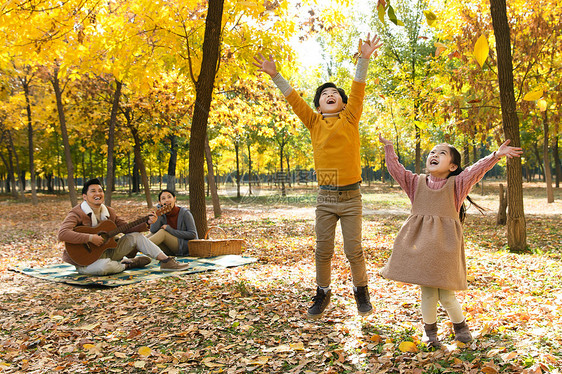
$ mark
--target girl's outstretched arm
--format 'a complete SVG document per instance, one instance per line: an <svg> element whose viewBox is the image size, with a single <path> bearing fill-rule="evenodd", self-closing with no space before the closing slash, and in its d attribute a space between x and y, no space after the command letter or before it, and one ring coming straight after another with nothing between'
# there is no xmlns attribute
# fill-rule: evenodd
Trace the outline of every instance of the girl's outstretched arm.
<svg viewBox="0 0 562 374"><path fill-rule="evenodd" d="M379 139L384 145L386 166L387 166L388 171L409 197L413 203L415 192L419 178L419 176L406 169L398 160L398 158L394 150L392 142L384 138L379 133Z"/></svg>
<svg viewBox="0 0 562 374"><path fill-rule="evenodd" d="M496 157L498 158L505 157L503 156L510 158L516 157L520 157L523 152L521 147L514 147L507 145L512 141L509 139L502 144L496 152Z"/></svg>
<svg viewBox="0 0 562 374"><path fill-rule="evenodd" d="M497 151L481 159L472 165L464 169L456 178L456 182L455 189L456 193L455 197L458 210L473 186L480 181L489 170L492 169L501 157L510 157L508 158L519 157L523 153L521 148L509 146L510 140L506 140Z"/></svg>
<svg viewBox="0 0 562 374"><path fill-rule="evenodd" d="M392 145L394 144L390 141L382 137L381 133L379 133L379 141L385 145L385 146L388 145Z"/></svg>

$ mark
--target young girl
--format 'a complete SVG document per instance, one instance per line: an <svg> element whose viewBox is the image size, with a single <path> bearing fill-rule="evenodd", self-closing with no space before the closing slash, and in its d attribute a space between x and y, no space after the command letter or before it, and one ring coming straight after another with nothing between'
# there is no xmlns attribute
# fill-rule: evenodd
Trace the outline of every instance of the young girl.
<svg viewBox="0 0 562 374"><path fill-rule="evenodd" d="M165 215L160 215L155 223L150 225L150 231L152 234L149 238L152 242L160 247L165 254L176 256L189 256L188 242L189 240L198 238L194 220L192 215L188 209L176 205L176 197L173 191L165 189L158 194L159 205L170 205L173 209Z"/></svg>
<svg viewBox="0 0 562 374"><path fill-rule="evenodd" d="M386 278L406 283L421 285L421 306L424 325L424 334L423 341L429 346L439 346L437 334L437 305L439 301L446 310L453 324L456 340L466 343L470 342L472 338L460 305L455 296L454 291L467 289L466 270L463 235L461 221L464 217L464 201L473 185L477 183L497 162L502 157L519 157L522 152L521 148L508 146L510 139L503 143L498 150L464 170L460 167L461 157L459 151L449 144L438 144L430 152L426 161L427 174L417 175L407 170L399 163L391 142L379 135L379 139L385 146L386 164L390 174L404 190L412 202L411 214L403 225L395 240L392 255L381 273Z"/></svg>

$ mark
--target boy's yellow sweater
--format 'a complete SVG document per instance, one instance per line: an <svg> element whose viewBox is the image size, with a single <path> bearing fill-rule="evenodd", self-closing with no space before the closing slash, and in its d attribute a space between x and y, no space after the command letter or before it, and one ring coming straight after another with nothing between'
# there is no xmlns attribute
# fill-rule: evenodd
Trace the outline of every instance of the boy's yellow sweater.
<svg viewBox="0 0 562 374"><path fill-rule="evenodd" d="M315 168L319 185L328 185L343 186L356 183L361 181L360 150L360 142L358 126L362 110L365 91L365 83L353 81L346 106L337 116L325 118L309 106L294 89L289 94L286 98L296 114L310 131L314 155Z"/></svg>

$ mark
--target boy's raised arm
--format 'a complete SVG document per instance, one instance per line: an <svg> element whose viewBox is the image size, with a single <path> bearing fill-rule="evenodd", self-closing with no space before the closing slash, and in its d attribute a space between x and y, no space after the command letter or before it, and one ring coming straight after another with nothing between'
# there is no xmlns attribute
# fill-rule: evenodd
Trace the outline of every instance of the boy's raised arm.
<svg viewBox="0 0 562 374"><path fill-rule="evenodd" d="M260 53L259 52L258 56L254 56L254 61L253 65L259 68L258 71L267 73L271 78L275 77L278 73L276 67L276 63L273 59L272 55L269 56L269 59L267 59Z"/></svg>
<svg viewBox="0 0 562 374"><path fill-rule="evenodd" d="M369 60L372 54L378 49L382 46L382 42L379 37L375 35L371 40L370 33L369 33L365 42L360 41L361 45L360 48L361 52L359 56L355 77L354 79L355 81L364 83L366 81L366 77L368 69Z"/></svg>
<svg viewBox="0 0 562 374"><path fill-rule="evenodd" d="M361 56L362 58L369 59L373 53L374 52L382 46L382 42L379 36L375 35L371 40L370 36L370 32L367 37L367 40L361 44Z"/></svg>
<svg viewBox="0 0 562 374"><path fill-rule="evenodd" d="M287 96L291 93L292 89L288 81L285 80L278 72L276 68L276 63L271 54L268 60L260 53L256 56L254 56L254 61L253 65L259 68L258 71L263 72L267 74L271 77L273 81L285 96Z"/></svg>

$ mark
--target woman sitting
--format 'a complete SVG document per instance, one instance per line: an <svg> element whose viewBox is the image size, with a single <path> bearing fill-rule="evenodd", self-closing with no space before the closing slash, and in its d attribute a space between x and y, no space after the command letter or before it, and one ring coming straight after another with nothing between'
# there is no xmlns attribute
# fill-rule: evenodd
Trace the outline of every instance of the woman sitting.
<svg viewBox="0 0 562 374"><path fill-rule="evenodd" d="M189 256L188 241L192 239L198 239L195 223L192 215L188 209L176 206L176 198L175 193L167 189L163 189L158 196L160 206L167 205L172 207L171 211L164 215L160 215L155 223L151 224L150 231L152 234L149 238L152 242L160 247L165 254L176 256Z"/></svg>

